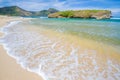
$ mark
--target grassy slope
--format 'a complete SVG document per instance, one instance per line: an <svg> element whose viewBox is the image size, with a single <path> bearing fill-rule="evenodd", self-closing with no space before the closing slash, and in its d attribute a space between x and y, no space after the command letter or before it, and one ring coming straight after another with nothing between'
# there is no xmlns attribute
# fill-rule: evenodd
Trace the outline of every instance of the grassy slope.
<svg viewBox="0 0 120 80"><path fill-rule="evenodd" d="M70 10L66 11L63 11L52 14L48 15L50 16L54 16L58 17L58 16L71 18L72 17L76 17L76 18L78 17L81 18L79 17L84 18L82 17L86 18L89 18L95 16L101 16L105 14L111 14L111 11L107 10L80 10L72 11L74 10Z"/></svg>

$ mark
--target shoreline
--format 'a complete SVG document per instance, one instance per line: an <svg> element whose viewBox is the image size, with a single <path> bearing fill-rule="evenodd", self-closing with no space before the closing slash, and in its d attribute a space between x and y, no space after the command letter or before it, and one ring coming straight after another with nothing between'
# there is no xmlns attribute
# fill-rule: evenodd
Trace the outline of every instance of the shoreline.
<svg viewBox="0 0 120 80"><path fill-rule="evenodd" d="M2 44L0 44L0 66L1 64L0 69L1 69L0 74L0 80L43 80L42 77L41 77L38 75L34 73L22 68L20 64L17 63L15 59L8 55L6 50L4 48ZM12 17L4 16L0 16L1 23L0 24L0 28L3 27L9 23L9 22L18 20L22 20L22 21L26 20L30 20L31 19L26 19L19 17ZM1 33L0 31L0 36L1 38L4 34L5 33Z"/></svg>
<svg viewBox="0 0 120 80"><path fill-rule="evenodd" d="M64 60L64 58L66 62L69 62L69 59L70 57L72 61L70 61L72 63L67 63L65 64L69 66L66 66L67 71L69 71L70 69L71 72L75 70L75 72L78 71L85 71L89 69L91 71L89 71L84 74L80 72L79 72L82 76L86 76L87 73L89 78L91 76L89 73L89 72L93 74L94 77L97 72L97 74L101 74L102 71L104 74L100 76L96 76L96 79L100 77L102 79L103 77L103 80L111 78L110 77L110 76L119 77L116 75L117 76L113 75L115 74L119 73L119 64L120 58L119 51L117 51L111 44L110 46L105 44L99 43L91 40L79 38L79 37L68 34L59 33L53 30L41 28L36 28L38 27L33 25L27 24L29 25L25 24L26 27L28 26L30 28L26 28L26 29L25 32L28 31L32 31L39 34L39 35L34 34L34 37L31 33L26 36L26 34L24 34L25 36L25 40L29 41L30 37L33 36L34 40L32 44L30 44L28 44L32 46L33 43L33 45L38 44L37 42L36 44L36 39L39 41L36 37L40 36L38 35L44 36L39 38L41 42L44 43L44 40L48 42L48 38L51 42L50 44L42 44L38 43L42 46L47 45L45 51L41 52L42 53L49 55L49 57L47 56L42 56L38 53L36 53L28 60L27 60L29 64L29 61L36 64L30 64L30 66L26 67L26 71L34 72L36 73L38 72L39 76L43 77L44 80L47 80L37 71L39 71L40 67L32 71L33 70L29 69L33 65L37 66L37 57L42 60L44 60L46 61L42 66L41 72L42 71L44 72L42 73L48 74L49 70L50 70L51 74L53 71L51 72L51 68L49 68L49 66L56 65L58 64L53 62L55 61L54 60L59 61ZM62 74L55 77L57 78L55 80L59 79L61 80L64 78L60 76L63 75L64 75L65 78L66 76L64 72L61 72L61 69L63 69L64 71L64 63L58 63L63 68L56 67L58 66L53 67L52 69L56 71L56 75L58 73L60 73ZM40 47L38 46L34 47L31 47L23 45L21 45L26 47L25 49L35 50ZM12 43L11 44L7 43L10 45L14 45L18 44L15 42L14 44L14 37L10 36L10 42L12 39ZM49 53L49 49L55 53L56 53L56 55L54 54L55 55L47 54ZM76 66L80 68L78 70L78 68L71 70L69 65L74 66L73 68L77 67ZM63 56L58 60L57 58L58 58L61 53L62 55L65 51L65 55ZM14 62L9 60L8 59L8 63L6 62L1 62L4 63L11 64L13 67L13 63L9 63L9 61L12 62ZM16 38L20 39L19 38L19 35L22 35L20 34L22 33L18 34ZM17 32L15 27L14 29L13 27L13 31ZM19 28L18 27L18 32L21 31L23 31ZM17 64L22 70L24 70L21 66ZM12 69L11 68L8 64L7 67L10 69ZM52 76L46 75L48 78L48 79ZM83 64L86 60L86 65L83 65ZM97 65L100 68L95 69ZM73 63L74 63L75 60L75 65L70 64ZM77 79L82 79L82 77L80 78L77 77ZM9 50L4 50L5 52L7 51L9 52ZM6 70L6 71L11 72L13 71ZM30 52L25 52L25 54L29 53ZM82 80L87 80L88 78L84 79ZM60 53L59 54L59 55L57 54L56 52ZM53 60L53 57L57 59L55 59ZM49 59L47 63L47 59L47 58ZM86 66L88 65L92 67L90 67ZM26 76L26 77L31 79L31 78ZM2 78L4 79L2 80L8 80L6 79ZM14 55L13 53L13 57L14 59ZM7 60L3 60L1 61L5 61ZM111 71L113 74L112 76ZM22 49L22 47L19 48ZM63 52L63 53L61 52L62 50ZM21 53L24 54L24 52ZM1 57L5 58L2 56L1 56ZM113 69L113 71L110 70ZM24 60L23 63L24 65ZM96 72L93 71L95 70ZM73 76L74 78L74 73ZM13 80L15 79L10 79ZM25 80L27 79L22 79ZM42 40L40 39L42 38ZM6 40L8 40L7 38ZM43 40L43 42L41 41ZM13 47L12 49L14 49ZM7 54L9 55L9 53ZM84 58L83 56L84 54ZM2 65L4 65L3 63ZM114 64L114 68L113 66ZM18 71L17 73L19 73ZM18 78L17 80L19 80ZM28 78L27 80L29 80ZM39 80L41 80L40 78ZM5 45L4 46L5 48ZM64 47L61 47L62 46ZM48 49L48 52L47 51ZM107 76L104 76L105 75Z"/></svg>
<svg viewBox="0 0 120 80"><path fill-rule="evenodd" d="M90 69L88 66L82 67L81 66L81 70L80 69L76 71L87 70L86 69L92 70L90 72L91 74L92 72L93 71L93 75L94 74L98 72L98 74L101 74L102 71L103 73L105 69L105 72L103 76L100 78L103 80L110 80L105 78L109 78L109 76L107 73L109 73L109 75L112 71L108 68L110 67L112 70L113 68L113 75L111 73L110 77L111 76L114 76L115 72L117 75L117 70L119 73L119 69L120 55L118 49L117 50L114 46L105 44L103 43L98 43L96 40L96 42L92 40L81 38L69 34L59 33L51 29L47 29L41 28L36 26L36 29L34 25L32 26L28 24L29 25L25 25L31 27L32 30L39 33L44 35L44 36L48 37L49 40L54 40L56 41L52 42L51 49L53 49L52 51L54 51L54 49L59 51L59 50L66 51L66 56L70 56L74 54L75 54L80 57L82 58L78 58L78 62L75 62L81 64L82 64L82 62L86 61L87 65L92 66ZM99 66L99 69L96 70L96 72L94 72L95 66L93 66L94 65ZM63 46L64 44L64 48L60 49L58 48L61 46ZM85 52L85 56L83 57L80 56L84 54ZM35 56L32 57L34 57L38 56L39 58L39 54ZM63 71L63 74L62 72L60 73L65 75ZM78 52L75 50L79 49ZM94 60L96 63L97 64L94 64ZM50 60L51 62L52 64L52 59ZM93 61L94 59L93 63L92 65L92 59ZM59 68L58 70L54 69L57 71L59 71ZM82 74L78 76L80 76L84 74L80 73ZM82 79L85 80L89 80L87 79ZM74 60L73 58L70 60ZM114 64L114 68L112 67ZM71 69L66 68L69 70ZM61 78L58 79L62 80ZM63 60L63 58L60 59ZM49 70L49 69L48 67L48 72ZM96 80L98 78L97 76ZM72 48L71 46L72 43ZM48 63L45 65L46 66ZM42 39L44 39L43 37ZM86 60L87 58L87 62ZM77 65L79 64L75 64ZM49 65L47 66L49 67ZM50 49L50 46L49 47ZM91 57L93 58L90 58ZM105 75L107 76L104 76ZM105 79L102 79L103 78Z"/></svg>

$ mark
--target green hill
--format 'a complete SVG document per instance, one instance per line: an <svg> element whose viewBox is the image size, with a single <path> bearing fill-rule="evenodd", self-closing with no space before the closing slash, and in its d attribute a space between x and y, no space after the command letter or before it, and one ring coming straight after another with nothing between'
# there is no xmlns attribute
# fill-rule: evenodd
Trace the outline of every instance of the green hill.
<svg viewBox="0 0 120 80"><path fill-rule="evenodd" d="M58 12L59 11L53 8L49 8L48 10L43 10L35 12L33 12L32 16L47 16L52 13Z"/></svg>
<svg viewBox="0 0 120 80"><path fill-rule="evenodd" d="M32 13L28 11L22 9L16 6L12 6L10 7L6 7L0 8L0 14L3 15L17 16L28 16L32 15Z"/></svg>
<svg viewBox="0 0 120 80"><path fill-rule="evenodd" d="M15 16L48 16L48 14L56 12L57 12L59 11L53 8L49 8L48 10L36 11L27 11L17 6L10 6L8 7L4 7L0 8L0 15L4 15Z"/></svg>
<svg viewBox="0 0 120 80"><path fill-rule="evenodd" d="M111 16L111 11L107 10L78 10L74 11L72 10L64 11L60 11L60 12L57 10L53 8L49 8L48 10L34 11L27 11L17 6L10 6L8 7L4 7L0 8L0 15L4 15L15 16L48 16L50 18L94 18L99 19L110 18Z"/></svg>
<svg viewBox="0 0 120 80"><path fill-rule="evenodd" d="M55 13L49 14L48 17L51 18L94 18L99 19L110 18L111 16L111 11L107 10L80 10L72 11L74 10L69 10L67 11L62 11Z"/></svg>

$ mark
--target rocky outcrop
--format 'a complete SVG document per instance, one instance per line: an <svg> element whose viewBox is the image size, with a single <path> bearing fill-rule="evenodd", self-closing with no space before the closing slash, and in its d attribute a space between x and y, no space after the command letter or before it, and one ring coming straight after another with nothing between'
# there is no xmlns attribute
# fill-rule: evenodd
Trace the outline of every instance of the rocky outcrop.
<svg viewBox="0 0 120 80"><path fill-rule="evenodd" d="M48 17L51 18L90 18L103 19L110 18L111 16L111 11L107 10L82 10L74 11L70 10L72 11L63 11L55 13L49 14Z"/></svg>

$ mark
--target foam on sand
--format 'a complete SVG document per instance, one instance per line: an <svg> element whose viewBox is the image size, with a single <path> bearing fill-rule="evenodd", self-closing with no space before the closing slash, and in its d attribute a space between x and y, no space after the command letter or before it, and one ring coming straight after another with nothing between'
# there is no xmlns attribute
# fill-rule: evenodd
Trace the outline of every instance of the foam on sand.
<svg viewBox="0 0 120 80"><path fill-rule="evenodd" d="M30 27L26 27L23 25L19 23L22 21L14 21L2 28L2 30L5 34L5 36L0 39L0 42L3 43L4 46L10 56L14 57L17 61L17 63L21 64L22 67L28 70L36 73L40 75L46 80L119 80L120 78L120 60L117 60L114 58L109 57L108 55L103 53L99 54L98 50L82 47L82 45L77 44L76 46L77 41L73 41L71 42L69 37L62 35L62 36L55 34L51 33L48 31L41 30L41 32L38 32L33 29L33 30L26 29Z"/></svg>

